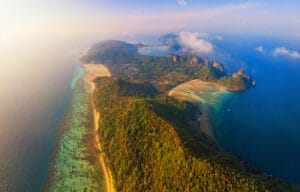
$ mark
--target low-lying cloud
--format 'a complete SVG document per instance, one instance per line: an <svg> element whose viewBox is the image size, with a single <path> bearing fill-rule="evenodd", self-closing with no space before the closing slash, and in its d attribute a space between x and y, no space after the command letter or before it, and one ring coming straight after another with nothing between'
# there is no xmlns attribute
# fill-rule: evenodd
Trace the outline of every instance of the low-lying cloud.
<svg viewBox="0 0 300 192"><path fill-rule="evenodd" d="M279 55L283 55L288 56L292 58L300 59L300 54L299 52L294 50L290 50L284 47L277 47L273 52L273 53L275 56Z"/></svg>
<svg viewBox="0 0 300 192"><path fill-rule="evenodd" d="M203 39L201 34L197 33L184 32L180 32L179 35L178 39L181 46L186 48L188 49L194 53L199 54L203 54L212 53L213 51L213 45L209 42Z"/></svg>

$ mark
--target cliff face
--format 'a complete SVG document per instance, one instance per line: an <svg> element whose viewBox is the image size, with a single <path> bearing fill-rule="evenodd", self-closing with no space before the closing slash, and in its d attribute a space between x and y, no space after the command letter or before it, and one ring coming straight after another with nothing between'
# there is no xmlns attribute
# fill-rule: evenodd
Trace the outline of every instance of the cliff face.
<svg viewBox="0 0 300 192"><path fill-rule="evenodd" d="M213 65L213 67L220 71L220 72L224 72L224 67L220 64L216 62L214 62Z"/></svg>
<svg viewBox="0 0 300 192"><path fill-rule="evenodd" d="M233 74L232 77L235 78L241 77L242 78L250 80L250 76L246 74L245 73L243 69L240 69L240 70Z"/></svg>

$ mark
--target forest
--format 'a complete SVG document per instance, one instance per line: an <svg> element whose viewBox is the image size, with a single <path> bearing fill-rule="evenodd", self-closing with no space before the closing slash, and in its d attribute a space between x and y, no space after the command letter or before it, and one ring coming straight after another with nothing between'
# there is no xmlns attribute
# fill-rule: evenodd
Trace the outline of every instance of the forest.
<svg viewBox="0 0 300 192"><path fill-rule="evenodd" d="M222 152L206 135L201 132L201 124L197 121L196 116L199 112L198 108L189 103L172 98L162 94L152 85L142 82L104 77L96 78L96 89L94 97L97 109L100 113L99 134L103 147L103 152L115 182L115 187L117 191L222 191L279 191L294 191L291 187L282 181L267 176L261 173L255 173L240 160L230 153Z"/></svg>
<svg viewBox="0 0 300 192"><path fill-rule="evenodd" d="M107 66L114 77L129 80L135 80L146 81L154 85L160 91L165 93L176 86L187 81L197 79L215 83L233 91L241 91L252 87L254 81L247 75L243 74L239 74L234 77L227 74L222 65L207 58L201 58L190 53L170 54L158 57L156 56L142 55L138 53L138 47L145 46L141 44L132 44L121 41L109 40L107 41L103 41L96 44L82 57L80 59L82 63L94 63L103 64Z"/></svg>

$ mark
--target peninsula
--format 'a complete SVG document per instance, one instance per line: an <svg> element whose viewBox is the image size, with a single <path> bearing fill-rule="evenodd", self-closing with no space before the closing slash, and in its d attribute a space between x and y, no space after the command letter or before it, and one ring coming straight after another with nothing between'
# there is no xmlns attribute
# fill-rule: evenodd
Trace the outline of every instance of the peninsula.
<svg viewBox="0 0 300 192"><path fill-rule="evenodd" d="M158 57L146 55L142 55L138 53L138 48L145 46L141 44L132 44L121 41L110 40L108 41L103 41L96 44L82 57L80 59L82 63L101 63L107 66L114 78L121 78L127 80L132 80L149 82L158 88L162 92L166 92L180 84L190 80L198 79L216 84L232 91L243 91L255 85L255 81L248 75L244 73L242 69L230 76L227 75L222 65L207 58L201 58L187 52L182 52L179 54L169 54L165 56Z"/></svg>
<svg viewBox="0 0 300 192"><path fill-rule="evenodd" d="M201 111L191 103L168 96L170 90L182 83L196 79L201 80L202 83L233 91L242 91L252 87L256 83L241 70L230 77L225 73L222 65L208 59L204 59L185 53L177 55L171 54L161 57L148 56L139 54L137 50L142 44L131 44L120 41L104 41L94 45L80 61L84 63L100 63L106 66L109 70L110 77L97 77L94 82L94 94L95 108L100 115L96 132L101 140L101 150L104 154L104 161L109 169L114 183L115 191L245 191L294 191L293 187L282 181L265 175L261 173L253 172L249 166L245 166L245 162L234 155L220 150L213 140L201 128L201 122L197 118Z"/></svg>

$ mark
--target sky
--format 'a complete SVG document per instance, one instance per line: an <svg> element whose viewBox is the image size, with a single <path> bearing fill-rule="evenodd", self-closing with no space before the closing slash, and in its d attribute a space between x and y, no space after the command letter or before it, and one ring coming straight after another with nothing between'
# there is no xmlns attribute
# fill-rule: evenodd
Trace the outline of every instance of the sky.
<svg viewBox="0 0 300 192"><path fill-rule="evenodd" d="M286 1L272 0L258 0L254 1L234 0L212 0L208 1L198 0L153 0L149 1L133 0L31 0L24 1L22 0L0 0L0 40L2 44L9 40L19 41L19 39L42 38L59 39L92 38L96 36L108 37L118 35L127 35L147 33L156 33L190 31L194 31L210 33L230 33L281 36L286 36L300 38L300 1L292 0Z"/></svg>

